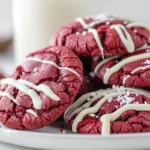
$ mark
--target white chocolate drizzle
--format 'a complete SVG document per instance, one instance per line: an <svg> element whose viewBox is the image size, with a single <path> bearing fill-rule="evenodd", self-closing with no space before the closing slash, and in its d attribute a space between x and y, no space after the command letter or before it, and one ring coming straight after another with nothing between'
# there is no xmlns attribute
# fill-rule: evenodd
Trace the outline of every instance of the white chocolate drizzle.
<svg viewBox="0 0 150 150"><path fill-rule="evenodd" d="M98 112L98 111L103 104L107 101L109 97L113 97L118 96L118 93L116 92L112 93L111 93L103 97L97 104L92 107L87 108L81 111L75 118L72 125L72 130L73 132L77 132L77 127L79 122L81 122L85 115L86 116L88 114L94 113ZM122 93L124 92L120 93L120 94L124 94L127 92Z"/></svg>
<svg viewBox="0 0 150 150"><path fill-rule="evenodd" d="M129 57L121 61L112 67L108 69L110 70L104 74L104 76L103 80L105 84L107 84L111 75L116 72L120 70L123 66L127 64L135 61L144 59L149 58L150 58L150 53L143 53L145 54L134 55L136 56Z"/></svg>
<svg viewBox="0 0 150 150"><path fill-rule="evenodd" d="M143 28L149 31L150 31L150 27L147 26L147 25L139 23L132 23L126 24L129 22L125 21L124 22L126 26L125 28L125 26L121 24L112 25L111 24L110 29L113 29L114 28L117 32L119 36L127 51L130 53L134 52L135 48L131 35L129 34L126 28L138 27ZM97 24L101 23L106 21L106 25L108 25L111 23L108 21L111 21L117 18L118 18L118 17L111 15L113 16L106 14L101 14L95 17L89 17L87 18L91 18L94 20L91 23L87 24L83 18L77 18L76 21L81 23L80 24L83 26L84 29L90 29L92 32L94 36L98 46L101 51L102 55L102 57L104 56L102 52L103 52L103 49L99 36L96 35L98 35L97 32L91 29L92 28ZM136 30L135 32L137 32Z"/></svg>
<svg viewBox="0 0 150 150"><path fill-rule="evenodd" d="M36 85L31 82L30 82L26 80L20 79L17 81L25 85L37 90L38 92L42 92L47 96L52 99L56 101L60 101L60 98L52 91L50 87L44 84Z"/></svg>
<svg viewBox="0 0 150 150"><path fill-rule="evenodd" d="M140 47L137 49L135 50L137 51L145 49L150 49L150 45L146 44L144 44L144 45Z"/></svg>
<svg viewBox="0 0 150 150"><path fill-rule="evenodd" d="M111 29L115 29L119 36L122 42L129 53L135 52L134 51L135 49L133 41L131 37L131 36L123 25L119 24L115 25L111 25L110 28Z"/></svg>
<svg viewBox="0 0 150 150"><path fill-rule="evenodd" d="M130 78L130 75L124 75L123 78L122 84L125 85L127 79Z"/></svg>
<svg viewBox="0 0 150 150"><path fill-rule="evenodd" d="M116 59L120 57L120 55L115 55L117 56L114 56L107 58L99 63L100 64L97 64L94 70L94 73L97 74L101 66L103 66L103 65L111 60Z"/></svg>
<svg viewBox="0 0 150 150"><path fill-rule="evenodd" d="M150 95L149 93L145 91L140 89L129 88L119 87L121 88L109 89L105 90L101 90L96 92L94 93L97 93L96 95L92 92L84 95L72 105L67 109L64 115L65 120L70 119L73 115L77 114L77 115L74 120L72 126L72 130L73 132L77 132L77 127L79 122L83 119L85 115L90 114L97 113L101 106L110 98L115 97L119 95L123 95L127 93L129 94L127 95L133 94L137 95L138 94L147 95L145 96L150 97ZM107 125L107 129L109 128L110 120L104 118L102 122L104 122L104 124L109 124ZM96 99L100 99L99 102L94 105L95 106L90 107L95 100L98 100ZM104 135L107 131L103 131L105 130L105 127L102 127L102 134ZM92 96L94 94L95 96L92 97L90 101L87 101L87 98ZM117 118L118 113L116 112L114 116ZM141 105L139 104L133 104L137 106L137 105ZM108 131L110 133L110 128ZM131 104L126 103L129 105ZM150 111L150 108L149 109ZM102 119L102 116L101 117ZM110 118L111 120L111 117Z"/></svg>
<svg viewBox="0 0 150 150"><path fill-rule="evenodd" d="M88 32L93 34L94 37L99 49L100 49L102 57L104 60L104 55L103 48L102 44L97 31L96 29L88 29Z"/></svg>
<svg viewBox="0 0 150 150"><path fill-rule="evenodd" d="M10 78L5 78L7 79L3 79L1 80L1 84L6 84L10 86L12 86L18 89L22 92L31 97L33 101L33 104L36 109L41 109L42 103L42 101L38 94L33 90L29 88L25 85L21 83L19 83L16 79Z"/></svg>
<svg viewBox="0 0 150 150"><path fill-rule="evenodd" d="M0 95L0 96L9 98L9 99L18 105L20 104L16 101L16 99L14 99L14 97L9 93L5 91L6 92L2 92L1 90Z"/></svg>
<svg viewBox="0 0 150 150"><path fill-rule="evenodd" d="M31 109L27 109L26 112L36 117L38 117L37 113L33 110Z"/></svg>
<svg viewBox="0 0 150 150"><path fill-rule="evenodd" d="M72 69L68 67L60 67L55 63L51 61L46 60L42 60L36 57L28 57L24 60L27 61L34 61L46 64L54 65L53 66L60 70L66 70L74 74L79 77L80 80L82 80L82 78L79 74L79 73Z"/></svg>
<svg viewBox="0 0 150 150"><path fill-rule="evenodd" d="M51 98L56 101L59 101L60 99L47 85L41 84L37 86L32 83L28 81L22 80L18 80L11 78L1 79L1 84L5 84L16 88L20 90L22 92L31 97L31 98L33 102L33 106L37 109L41 109L42 107L42 100L38 94L32 89L28 88L30 87L35 89L40 92L42 92L47 96L50 98ZM16 101L13 97L8 94L10 93L5 94L5 93L6 92L2 92L1 96L4 93L4 95L8 97L11 100L15 102Z"/></svg>
<svg viewBox="0 0 150 150"><path fill-rule="evenodd" d="M139 67L135 69L130 73L133 74L140 70L144 70L150 68L150 65L146 65L148 66Z"/></svg>
<svg viewBox="0 0 150 150"><path fill-rule="evenodd" d="M104 135L109 135L110 133L110 121L114 121L122 115L120 114L122 114L127 111L129 110L144 111L150 111L150 104L127 104L129 105L125 105L114 112L109 114L104 114L106 115L101 116L100 120L102 123L102 127L101 134Z"/></svg>
<svg viewBox="0 0 150 150"><path fill-rule="evenodd" d="M128 25L125 27L130 28L137 27L144 28L146 30L150 31L150 27L144 24L140 23L133 22L133 23L126 24Z"/></svg>
<svg viewBox="0 0 150 150"><path fill-rule="evenodd" d="M80 24L84 27L82 28L86 29L90 28L94 26L94 22L91 26L91 24L87 24L84 20L83 18L76 18L76 22L80 22Z"/></svg>
<svg viewBox="0 0 150 150"><path fill-rule="evenodd" d="M89 17L93 19L93 21L91 23L87 24L84 19L80 17L78 18L76 18L76 22L79 22L83 27L85 29L93 28L94 26L105 21L109 20L110 19L110 15L102 14L99 15L95 17ZM112 17L111 19L113 19Z"/></svg>

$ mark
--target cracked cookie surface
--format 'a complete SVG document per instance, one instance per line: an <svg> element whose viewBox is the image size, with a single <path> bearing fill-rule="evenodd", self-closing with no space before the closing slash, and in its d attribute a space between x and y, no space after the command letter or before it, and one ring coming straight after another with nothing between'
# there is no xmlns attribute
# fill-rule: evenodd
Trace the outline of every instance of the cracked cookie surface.
<svg viewBox="0 0 150 150"><path fill-rule="evenodd" d="M114 85L122 85L128 87L149 87L150 85L150 78L149 80L150 72L150 48L145 48L133 53L121 56L115 56L111 57L99 62L98 64L98 61L96 66L94 69L96 75L101 79L102 79L105 84Z"/></svg>
<svg viewBox="0 0 150 150"><path fill-rule="evenodd" d="M64 115L64 118L67 125L71 128L73 132L76 132L84 134L98 134L107 135L113 133L124 133L145 132L149 132L150 130L150 96L149 92L139 89L128 88L122 87L116 87L112 89L101 90L94 92L89 93L84 95L81 97L67 109Z"/></svg>
<svg viewBox="0 0 150 150"><path fill-rule="evenodd" d="M140 47L146 43L148 43L149 37L149 28L145 25L139 23L135 23L128 20L117 17L115 16L102 14L97 16L85 18L77 18L76 22L71 23L61 28L50 40L50 45L60 45L68 47L74 51L77 55L84 56L101 56L102 58L118 54L121 54L134 52L134 50Z"/></svg>
<svg viewBox="0 0 150 150"><path fill-rule="evenodd" d="M35 129L41 128L55 121L58 117L62 115L66 108L73 102L75 97L77 94L79 89L82 82L82 64L78 57L69 49L65 47L56 46L48 47L42 50L37 51L28 55L25 60L23 64L17 67L13 74L7 78L1 81L0 104L0 122L9 128L26 130Z"/></svg>

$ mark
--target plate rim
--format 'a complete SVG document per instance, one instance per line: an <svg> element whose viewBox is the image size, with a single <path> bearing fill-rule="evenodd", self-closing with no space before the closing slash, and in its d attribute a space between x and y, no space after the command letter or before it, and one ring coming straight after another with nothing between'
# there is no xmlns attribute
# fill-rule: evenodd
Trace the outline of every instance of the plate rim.
<svg viewBox="0 0 150 150"><path fill-rule="evenodd" d="M149 149L150 147L150 141L149 143L150 137L150 132L146 133L122 134L114 134L107 136L98 135L92 134L86 135L88 134L75 134L69 133L65 134L55 133L49 133L34 131L24 131L9 129L1 129L0 127L0 141L2 142L25 147L36 149L48 149L59 150L57 149L64 150L71 150L69 149L78 150L91 150L91 148L94 150L102 150L107 149L112 150L112 146L115 150L127 149L125 150L130 150L131 148L135 149L139 149L139 148L143 149L145 148ZM116 143L120 143L119 145ZM139 141L138 142L138 143L135 142ZM142 138L142 143L141 141ZM59 144L56 143L58 142ZM146 142L147 144L144 143Z"/></svg>
<svg viewBox="0 0 150 150"><path fill-rule="evenodd" d="M139 137L141 138L142 135L142 137L149 136L150 136L150 132L136 133L130 133L116 134L104 135L104 136L100 134L87 134L71 133L49 133L43 132L33 131L27 130L25 131L21 130L7 129L9 128L3 129L5 128L0 128L0 132L14 134L25 134L29 136L34 136L41 135L46 137L47 136L54 137L58 138L58 134L60 137L71 138L99 138L97 139L101 138L104 139L102 138L112 139L121 137L122 138L128 138L131 137L129 138L137 137L135 138Z"/></svg>

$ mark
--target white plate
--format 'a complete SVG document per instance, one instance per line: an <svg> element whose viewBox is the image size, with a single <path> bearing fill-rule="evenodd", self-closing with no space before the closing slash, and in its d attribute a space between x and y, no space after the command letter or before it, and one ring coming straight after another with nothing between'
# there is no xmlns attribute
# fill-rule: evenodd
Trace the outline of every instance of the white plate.
<svg viewBox="0 0 150 150"><path fill-rule="evenodd" d="M20 146L42 149L51 149L56 150L54 149L67 150L75 149L78 150L84 149L88 150L113 149L119 149L117 150L126 149L149 149L150 147L150 133L132 134L112 135L108 136L94 135L88 135L74 134L70 132L72 131L67 130L66 134L63 134L59 133L60 125L61 124L57 124L55 125L46 127L39 130L33 131L21 131L13 130L5 128L0 128L0 141Z"/></svg>

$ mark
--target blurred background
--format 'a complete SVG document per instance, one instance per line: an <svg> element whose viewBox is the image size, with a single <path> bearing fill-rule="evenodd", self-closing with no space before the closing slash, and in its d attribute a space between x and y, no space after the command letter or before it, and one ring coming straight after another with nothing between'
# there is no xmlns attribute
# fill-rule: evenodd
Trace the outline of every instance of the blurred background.
<svg viewBox="0 0 150 150"><path fill-rule="evenodd" d="M79 16L80 13L83 17L86 13L86 15L102 13L102 12L113 13L130 18L139 22L150 24L149 11L150 13L150 0L0 0L0 68L6 75L13 70L15 63L19 63L22 58L22 53L24 55L30 51L35 50L38 48L44 47L48 45L48 41L41 42L45 37L47 38L59 28L63 25L74 20L75 17ZM14 38L13 33L15 33L16 42L15 53L14 52L13 45L11 41ZM43 16L49 13L49 22L44 24L45 21L48 21L48 18ZM38 1L40 1L40 5L37 4L32 7L29 6L33 4ZM45 6L41 6L41 2L45 2ZM49 3L52 7L45 7ZM60 16L61 13L63 13L63 16L67 15L67 17ZM31 36L31 31L34 31L33 36ZM12 3L14 8L12 12ZM57 27L54 23L56 21ZM14 19L14 25L12 24ZM36 25L33 25L35 21ZM49 9L51 11L46 11ZM60 17L62 19L57 19ZM33 3L29 2L33 1ZM53 23L53 27L51 24ZM43 35L47 33L47 35ZM56 6L57 8L53 7Z"/></svg>
<svg viewBox="0 0 150 150"><path fill-rule="evenodd" d="M150 24L150 21L149 17L150 13L149 6L150 8L150 2L149 0L88 0L90 1L91 1L92 11L91 11L93 14L102 13L100 12L116 13L120 15L126 16L134 19L138 21L148 23ZM4 26L5 28L5 25L11 28L12 24L12 1L14 0L0 0L0 25ZM89 12L88 16L90 14Z"/></svg>

